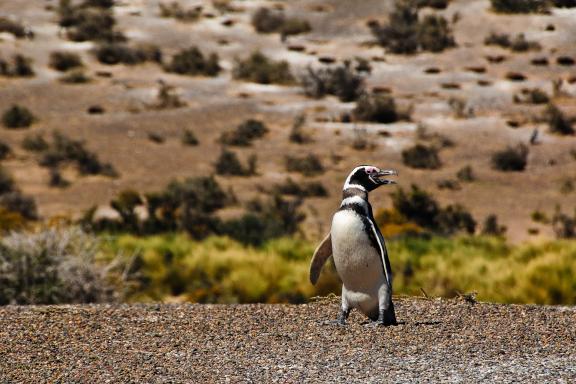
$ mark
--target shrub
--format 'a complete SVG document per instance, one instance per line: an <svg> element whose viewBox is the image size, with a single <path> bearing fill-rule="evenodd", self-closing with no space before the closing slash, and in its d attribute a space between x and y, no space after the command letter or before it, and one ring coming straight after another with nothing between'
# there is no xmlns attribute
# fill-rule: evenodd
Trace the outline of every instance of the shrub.
<svg viewBox="0 0 576 384"><path fill-rule="evenodd" d="M68 229L50 229L35 233L13 233L3 238L0 244L0 266L0 304L54 304L99 302L112 300L112 284L107 280L106 269L97 263L98 240L76 228Z"/></svg>
<svg viewBox="0 0 576 384"><path fill-rule="evenodd" d="M67 29L67 35L70 40L78 42L87 41L118 42L125 41L124 35L115 29L116 21L110 7L105 7L95 6L91 3L77 5L75 6L69 1L61 1L58 9L59 19L59 25Z"/></svg>
<svg viewBox="0 0 576 384"><path fill-rule="evenodd" d="M557 206L556 211L552 219L552 226L553 230L558 238L563 239L572 238L576 238L576 213L573 218L561 211L559 206Z"/></svg>
<svg viewBox="0 0 576 384"><path fill-rule="evenodd" d="M196 46L183 50L173 56L171 61L165 68L168 72L172 72L180 74L195 76L196 75L215 76L220 72L221 68L218 62L218 54L212 53L209 57L205 58L201 51Z"/></svg>
<svg viewBox="0 0 576 384"><path fill-rule="evenodd" d="M4 32L12 34L15 37L21 39L30 36L23 24L5 17L0 17L0 33Z"/></svg>
<svg viewBox="0 0 576 384"><path fill-rule="evenodd" d="M5 111L2 118L3 125L7 128L17 129L20 128L26 128L30 126L36 119L34 115L25 107L15 104Z"/></svg>
<svg viewBox="0 0 576 384"><path fill-rule="evenodd" d="M305 74L301 78L301 83L307 96L318 98L324 97L326 95L333 95L338 97L341 101L346 102L354 101L364 93L364 76L354 68L349 61L345 61L343 65L332 67L315 69L308 67Z"/></svg>
<svg viewBox="0 0 576 384"><path fill-rule="evenodd" d="M319 182L302 182L304 181L297 182L293 181L290 177L285 182L280 184L276 184L273 189L274 193L277 193L283 195L287 195L294 196L302 198L313 197L324 197L328 196L328 192L324 186Z"/></svg>
<svg viewBox="0 0 576 384"><path fill-rule="evenodd" d="M474 173L473 169L470 165L466 165L468 166L465 166L459 170L457 172L456 176L459 181L466 182L471 182L477 179Z"/></svg>
<svg viewBox="0 0 576 384"><path fill-rule="evenodd" d="M576 7L576 0L553 0L553 3L554 7L565 8L571 8Z"/></svg>
<svg viewBox="0 0 576 384"><path fill-rule="evenodd" d="M460 190L461 188L460 184L458 181L450 179L442 179L444 180L440 180L436 183L438 188L441 189L456 190Z"/></svg>
<svg viewBox="0 0 576 384"><path fill-rule="evenodd" d="M549 105L546 111L546 115L550 132L563 135L572 135L576 132L573 127L572 121L566 117L562 111L553 104L549 104Z"/></svg>
<svg viewBox="0 0 576 384"><path fill-rule="evenodd" d="M235 146L249 146L253 140L263 137L269 130L263 122L252 119L248 119L241 124L234 130L223 133L220 138L220 142L223 144Z"/></svg>
<svg viewBox="0 0 576 384"><path fill-rule="evenodd" d="M156 45L146 44L135 47L131 47L125 44L117 43L108 43L98 46L95 50L95 55L100 63L110 65L121 64L134 65L146 62L151 62L162 63L162 52Z"/></svg>
<svg viewBox="0 0 576 384"><path fill-rule="evenodd" d="M519 103L538 104L544 104L548 103L550 99L547 93L537 88L532 89L523 89L520 95L515 95L514 101Z"/></svg>
<svg viewBox="0 0 576 384"><path fill-rule="evenodd" d="M264 84L288 84L293 83L294 79L290 71L290 67L288 61L282 61L276 62L268 58L260 52L255 52L249 57L245 61L237 60L233 73L234 78Z"/></svg>
<svg viewBox="0 0 576 384"><path fill-rule="evenodd" d="M289 136L289 140L294 143L301 144L309 143L313 140L308 133L304 131L303 127L306 121L305 115L297 115L294 119L291 130Z"/></svg>
<svg viewBox="0 0 576 384"><path fill-rule="evenodd" d="M385 94L365 94L360 97L353 112L356 119L362 121L371 121L381 123L393 123L400 119L393 97Z"/></svg>
<svg viewBox="0 0 576 384"><path fill-rule="evenodd" d="M182 134L181 140L183 145L190 146L196 146L200 143L199 142L196 136L193 131L189 129L185 129Z"/></svg>
<svg viewBox="0 0 576 384"><path fill-rule="evenodd" d="M428 15L419 23L418 30L418 38L420 49L424 51L439 52L456 45L450 28L445 18L437 15Z"/></svg>
<svg viewBox="0 0 576 384"><path fill-rule="evenodd" d="M0 141L0 160L2 160L6 159L11 152L11 149L9 145L2 141Z"/></svg>
<svg viewBox="0 0 576 384"><path fill-rule="evenodd" d="M527 164L527 160L529 151L527 146L523 144L520 144L515 147L509 146L505 149L497 152L493 154L491 160L493 170L494 169L507 172L512 171L523 171Z"/></svg>
<svg viewBox="0 0 576 384"><path fill-rule="evenodd" d="M313 176L318 175L324 173L325 169L320 160L315 154L309 154L303 157L290 156L286 156L285 161L286 170L289 172L297 172L302 174L305 176Z"/></svg>
<svg viewBox="0 0 576 384"><path fill-rule="evenodd" d="M547 2L540 0L491 0L491 5L493 10L498 13L520 14L523 13L541 13L547 10Z"/></svg>
<svg viewBox="0 0 576 384"><path fill-rule="evenodd" d="M470 234L474 234L476 226L476 222L471 214L462 206L458 204L453 205L449 205L445 208L441 209L436 219L438 224L436 232L446 235L452 235L458 232L464 232Z"/></svg>
<svg viewBox="0 0 576 384"><path fill-rule="evenodd" d="M192 22L196 21L201 17L202 7L200 6L190 9L183 9L179 3L175 2L172 2L168 4L161 3L159 4L160 12L160 16L166 18L173 18L180 21L185 22Z"/></svg>
<svg viewBox="0 0 576 384"><path fill-rule="evenodd" d="M284 200L280 195L274 195L272 198L264 203L257 201L252 202L249 212L237 219L230 220L222 224L220 232L229 236L234 239L246 244L259 245L270 239L293 234L297 231L299 223L304 220L305 215L297 211L301 204L301 200Z"/></svg>
<svg viewBox="0 0 576 384"><path fill-rule="evenodd" d="M22 148L29 151L37 152L41 152L49 148L49 144L41 133L36 133L34 134L30 134L25 136L22 142Z"/></svg>
<svg viewBox="0 0 576 384"><path fill-rule="evenodd" d="M162 134L155 132L149 132L148 135L147 134L149 140L155 143L160 144L164 143L165 142L165 138Z"/></svg>
<svg viewBox="0 0 576 384"><path fill-rule="evenodd" d="M423 7L428 7L436 9L446 9L450 0L416 0L415 2L416 6L420 8Z"/></svg>
<svg viewBox="0 0 576 384"><path fill-rule="evenodd" d="M251 176L256 174L256 165L257 159L255 155L252 155L248 160L247 166L242 165L242 164L238 158L237 154L224 148L223 149L215 164L215 168L216 174L220 175L243 176Z"/></svg>
<svg viewBox="0 0 576 384"><path fill-rule="evenodd" d="M427 15L420 21L418 15L418 10L412 3L408 2L397 1L394 9L390 15L388 25L381 26L378 22L373 22L369 24L372 33L375 37L380 45L388 49L391 53L402 54L412 54L420 50L436 52L440 52L456 45L450 28L446 20L442 16L434 15Z"/></svg>
<svg viewBox="0 0 576 384"><path fill-rule="evenodd" d="M509 34L499 34L491 31L491 34L485 38L484 43L487 45L494 45L510 49L516 52L524 52L532 50L538 50L542 48L539 43L532 41L528 41L522 33L518 34L514 39L510 39Z"/></svg>
<svg viewBox="0 0 576 384"><path fill-rule="evenodd" d="M34 220L38 219L36 204L34 200L30 197L22 194L22 193L15 189L15 190L0 195L0 207L1 207L10 212L15 212L21 215L25 219L30 220Z"/></svg>
<svg viewBox="0 0 576 384"><path fill-rule="evenodd" d="M49 63L50 67L58 71L66 71L73 68L81 67L83 66L82 61L79 55L71 52L56 51L51 53Z"/></svg>
<svg viewBox="0 0 576 384"><path fill-rule="evenodd" d="M392 194L393 208L400 216L396 221L402 223L406 220L407 222L411 222L434 233L445 235L451 235L462 231L470 234L474 233L476 227L476 223L473 217L465 208L458 204L452 205L442 208L431 194L421 189L416 185L412 185L411 190L407 192L400 188Z"/></svg>
<svg viewBox="0 0 576 384"><path fill-rule="evenodd" d="M111 177L116 177L117 173L112 165L100 162L97 155L86 149L83 142L72 139L58 132L54 132L52 145L45 151L39 161L40 165L51 168L58 167L61 163L74 162L79 172L84 175L94 175L99 174Z"/></svg>
<svg viewBox="0 0 576 384"><path fill-rule="evenodd" d="M49 186L53 187L62 188L68 187L71 183L63 177L60 171L57 167L52 167L54 168L50 168L50 171Z"/></svg>
<svg viewBox="0 0 576 384"><path fill-rule="evenodd" d="M3 71L6 75L16 77L30 77L35 75L34 71L32 68L32 59L19 54L13 55L12 64L12 68L7 63Z"/></svg>
<svg viewBox="0 0 576 384"><path fill-rule="evenodd" d="M408 166L413 168L422 169L436 169L440 168L441 164L437 149L433 147L421 144L417 144L412 147L406 149L402 151L402 155L403 163Z"/></svg>
<svg viewBox="0 0 576 384"><path fill-rule="evenodd" d="M305 20L294 18L286 18L283 13L273 11L267 8L260 8L252 15L252 25L258 33L280 33L284 36L295 35L310 32L311 28L310 24Z"/></svg>
<svg viewBox="0 0 576 384"><path fill-rule="evenodd" d="M187 104L182 100L174 87L168 84L163 81L159 81L159 86L156 103L151 105L152 108L157 109L166 109L179 108L184 106Z"/></svg>
<svg viewBox="0 0 576 384"><path fill-rule="evenodd" d="M59 79L62 83L71 84L82 84L87 83L91 81L91 78L85 74L86 73L82 70L72 70L63 76Z"/></svg>
<svg viewBox="0 0 576 384"><path fill-rule="evenodd" d="M0 196L13 191L15 190L15 183L12 177L4 168L0 166Z"/></svg>

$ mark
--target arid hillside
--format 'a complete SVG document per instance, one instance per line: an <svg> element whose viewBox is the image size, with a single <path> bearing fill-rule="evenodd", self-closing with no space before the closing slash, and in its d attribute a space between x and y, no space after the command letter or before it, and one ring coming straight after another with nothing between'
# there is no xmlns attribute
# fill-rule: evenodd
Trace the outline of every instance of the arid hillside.
<svg viewBox="0 0 576 384"><path fill-rule="evenodd" d="M424 7L416 11L421 22L429 15L443 16L446 24L430 18L432 32L420 32L420 48L409 54L394 53L385 38L378 41L378 31L388 37L393 1L177 1L120 0L108 11L115 23L104 40L90 37L92 25L83 30L77 16L68 26L63 18L67 11L56 0L0 1L0 57L4 60L0 80L0 114L15 104L27 108L35 117L28 127L0 127L0 138L11 150L1 163L22 191L36 199L41 217L67 216L77 218L93 205L104 206L122 190L158 191L173 179L217 173L215 167L224 145L222 136L250 118L266 125L267 132L247 145L227 145L246 166L252 154L258 157L249 176L216 175L218 182L235 193L239 204L218 214L233 217L244 203L287 179L321 182L329 196L307 198L303 206L309 238L315 239L328 229L330 213L339 203L341 186L348 172L357 164L371 164L399 170L398 184L406 190L414 182L433 194L443 204L460 203L470 211L479 223L494 213L512 241L553 235L550 225L532 220L536 211L552 216L556 206L571 214L576 204L576 137L569 129L576 110L576 8L554 8L539 13L509 14L495 12L487 0L452 0L444 10ZM88 171L22 144L41 134L50 145L55 130L69 140L80 141L100 162L94 171ZM363 96L343 97L337 92L313 92L302 84L337 68L363 83ZM256 79L239 75L239 63L257 51L273 61L285 60L289 70L285 79ZM495 170L493 154L512 146L525 161L521 171ZM287 156L298 157L310 154L317 157L309 176L287 166ZM418 143L435 153L421 166L406 161L406 152ZM389 206L391 188L378 190L371 198L376 209ZM269 9L268 31L258 32L253 23L260 8ZM53 52L76 54L82 65L58 65ZM379 97L392 104L392 116L370 112ZM20 73L14 55L23 55L35 74ZM434 35L450 28L442 49L435 49ZM179 53L197 46L203 59L194 52L178 61ZM94 26L108 25L107 19L94 16ZM81 6L79 1L68 4L73 15ZM281 15L283 29L277 30L275 16ZM459 171L470 165L473 178ZM24 26L20 34L11 24ZM276 67L264 75L281 73ZM101 12L89 7L86 14ZM199 62L185 62L193 55Z"/></svg>

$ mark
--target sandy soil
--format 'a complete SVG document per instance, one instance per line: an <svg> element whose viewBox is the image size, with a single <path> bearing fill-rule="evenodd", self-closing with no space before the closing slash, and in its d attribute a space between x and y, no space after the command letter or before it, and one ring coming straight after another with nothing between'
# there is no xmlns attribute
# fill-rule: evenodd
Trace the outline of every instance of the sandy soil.
<svg viewBox="0 0 576 384"><path fill-rule="evenodd" d="M576 381L576 309L572 307L550 307L523 305L472 304L462 301L433 300L396 298L399 325L395 327L367 327L365 318L354 311L346 327L326 323L337 315L338 301L334 299L303 305L201 305L189 304L167 305L108 305L0 307L0 382L12 383L72 382L76 383L103 382L125 383L132 382L163 383L200 382L262 383L343 382L372 383L457 382L465 383L484 382L550 382L567 383Z"/></svg>

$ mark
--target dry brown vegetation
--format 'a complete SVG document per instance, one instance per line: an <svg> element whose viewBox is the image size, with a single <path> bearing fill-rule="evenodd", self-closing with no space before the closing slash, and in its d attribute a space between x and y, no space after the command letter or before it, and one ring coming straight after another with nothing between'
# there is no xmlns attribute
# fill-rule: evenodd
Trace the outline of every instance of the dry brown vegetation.
<svg viewBox="0 0 576 384"><path fill-rule="evenodd" d="M557 204L571 213L576 196L565 184L576 171L576 162L570 154L576 147L572 121L576 115L576 89L573 79L576 48L571 39L576 33L575 14L569 2L553 1L545 12L530 6L514 16L509 1L421 1L390 22L391 5L386 2L321 2L312 7L304 2L270 3L267 15L258 10L262 4L250 1L206 2L200 10L186 3L163 1L164 8L137 6L130 2L74 1L46 7L43 0L1 3L0 43L0 109L3 113L14 105L26 106L35 116L26 130L0 128L0 138L11 150L1 163L21 191L36 200L40 216L46 219L61 215L78 218L92 205L106 205L127 187L144 193L162 189L173 179L213 174L221 149L220 138L249 119L265 121L268 132L249 146L233 148L248 177L217 177L225 189L232 188L242 204L265 194L254 185L281 185L289 175L296 184L310 175L330 193L307 194L301 210L308 215L303 226L310 238L320 237L327 227L345 176L354 165L370 163L399 170L403 187L414 182L433 193L442 204L461 204L479 219L496 213L500 224L489 223L493 229L505 224L509 238L519 240L535 236L555 236L550 225L531 221L530 214L537 209L551 216ZM52 143L50 132L59 131L73 142L82 143L84 156L112 166L119 177L106 177L107 172L84 172L76 159L58 162L58 168L41 166L37 161ZM530 146L524 172L501 172L492 168L492 154L510 146L528 144L535 129L539 130L537 145ZM419 143L440 150L441 168L416 169L404 164L402 152ZM423 142L415 127L425 123L430 133L449 137L454 145L443 147L436 139ZM376 208L391 205L387 191L380 190L371 197ZM485 45L485 38L496 30L509 35L496 45ZM374 40L383 35L394 35L396 47L382 47ZM262 23L281 20L258 34L253 24L258 13ZM224 218L238 216L238 205L218 212ZM257 154L257 171L250 171L249 159ZM303 193L288 182L283 188L297 195ZM150 140L150 133L162 138L162 146ZM409 111L410 118L398 118L398 111ZM293 123L299 115L307 115L304 123ZM364 145L355 145L360 131ZM283 74L279 79L272 76L279 68ZM309 158L307 165L293 162ZM66 182L67 188L52 188ZM249 56L258 50L263 56Z"/></svg>

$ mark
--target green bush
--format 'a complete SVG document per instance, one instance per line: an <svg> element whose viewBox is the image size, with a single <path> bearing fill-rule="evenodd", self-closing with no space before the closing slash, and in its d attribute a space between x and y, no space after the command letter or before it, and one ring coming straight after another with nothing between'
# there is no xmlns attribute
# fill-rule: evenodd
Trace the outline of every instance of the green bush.
<svg viewBox="0 0 576 384"><path fill-rule="evenodd" d="M227 145L238 146L250 146L253 140L262 138L269 130L264 123L258 120L248 119L238 126L235 130L224 132L219 139L220 143Z"/></svg>
<svg viewBox="0 0 576 384"><path fill-rule="evenodd" d="M81 67L83 66L82 61L79 55L75 53L69 52L57 51L50 54L49 65L55 70L63 72L73 68Z"/></svg>
<svg viewBox="0 0 576 384"><path fill-rule="evenodd" d="M35 233L14 233L0 240L0 305L13 304L25 305L103 302L113 300L113 286L107 279L105 267L98 264L96 259L99 248L98 240L75 228L58 230L50 229Z"/></svg>
<svg viewBox="0 0 576 384"><path fill-rule="evenodd" d="M507 172L514 171L523 171L527 164L527 160L529 152L528 147L523 144L520 144L515 147L509 146L505 149L497 152L493 154L491 160L493 170L494 169Z"/></svg>
<svg viewBox="0 0 576 384"><path fill-rule="evenodd" d="M313 176L325 173L325 169L319 157L313 154L309 154L303 157L291 156L285 156L285 167L288 172L297 172L302 174L305 176Z"/></svg>
<svg viewBox="0 0 576 384"><path fill-rule="evenodd" d="M428 146L421 144L417 144L412 147L406 149L402 151L402 155L403 163L408 166L413 168L422 169L437 169L441 167L441 162L438 154L438 150L432 146Z"/></svg>
<svg viewBox="0 0 576 384"><path fill-rule="evenodd" d="M125 44L119 43L106 43L97 47L94 52L99 62L103 64L112 65L119 64L134 65L146 62L162 63L162 52L156 45L150 44L145 44L135 47L131 47Z"/></svg>
<svg viewBox="0 0 576 384"><path fill-rule="evenodd" d="M365 94L360 97L353 112L355 119L362 121L368 121L382 123L392 123L397 121L400 119L400 115L397 111L394 98L385 94Z"/></svg>
<svg viewBox="0 0 576 384"><path fill-rule="evenodd" d="M268 58L260 52L255 52L245 60L237 60L233 72L234 78L264 84L290 84L294 82L294 79L290 71L290 67L288 61L274 61Z"/></svg>
<svg viewBox="0 0 576 384"><path fill-rule="evenodd" d="M213 53L206 58L199 49L195 47L193 47L183 50L173 56L171 62L164 67L169 72L173 72L179 74L194 76L198 75L215 76L220 72L221 68L219 64L219 59L217 54Z"/></svg>
<svg viewBox="0 0 576 384"><path fill-rule="evenodd" d="M491 5L493 10L498 13L520 14L531 13L541 13L548 10L548 2L541 0L491 0Z"/></svg>
<svg viewBox="0 0 576 384"><path fill-rule="evenodd" d="M315 98L321 98L327 95L332 95L337 96L342 102L349 102L358 99L364 92L365 83L363 75L356 69L352 66L350 61L345 61L344 64L333 67L315 69L311 67L307 68L305 74L301 77L300 81L306 95Z"/></svg>
<svg viewBox="0 0 576 384"><path fill-rule="evenodd" d="M7 128L16 129L29 127L32 123L36 121L35 116L25 107L15 104L3 113L2 120L3 125Z"/></svg>
<svg viewBox="0 0 576 384"><path fill-rule="evenodd" d="M563 135L573 135L575 132L572 122L562 111L553 104L549 104L549 105L546 111L546 115L550 132Z"/></svg>

